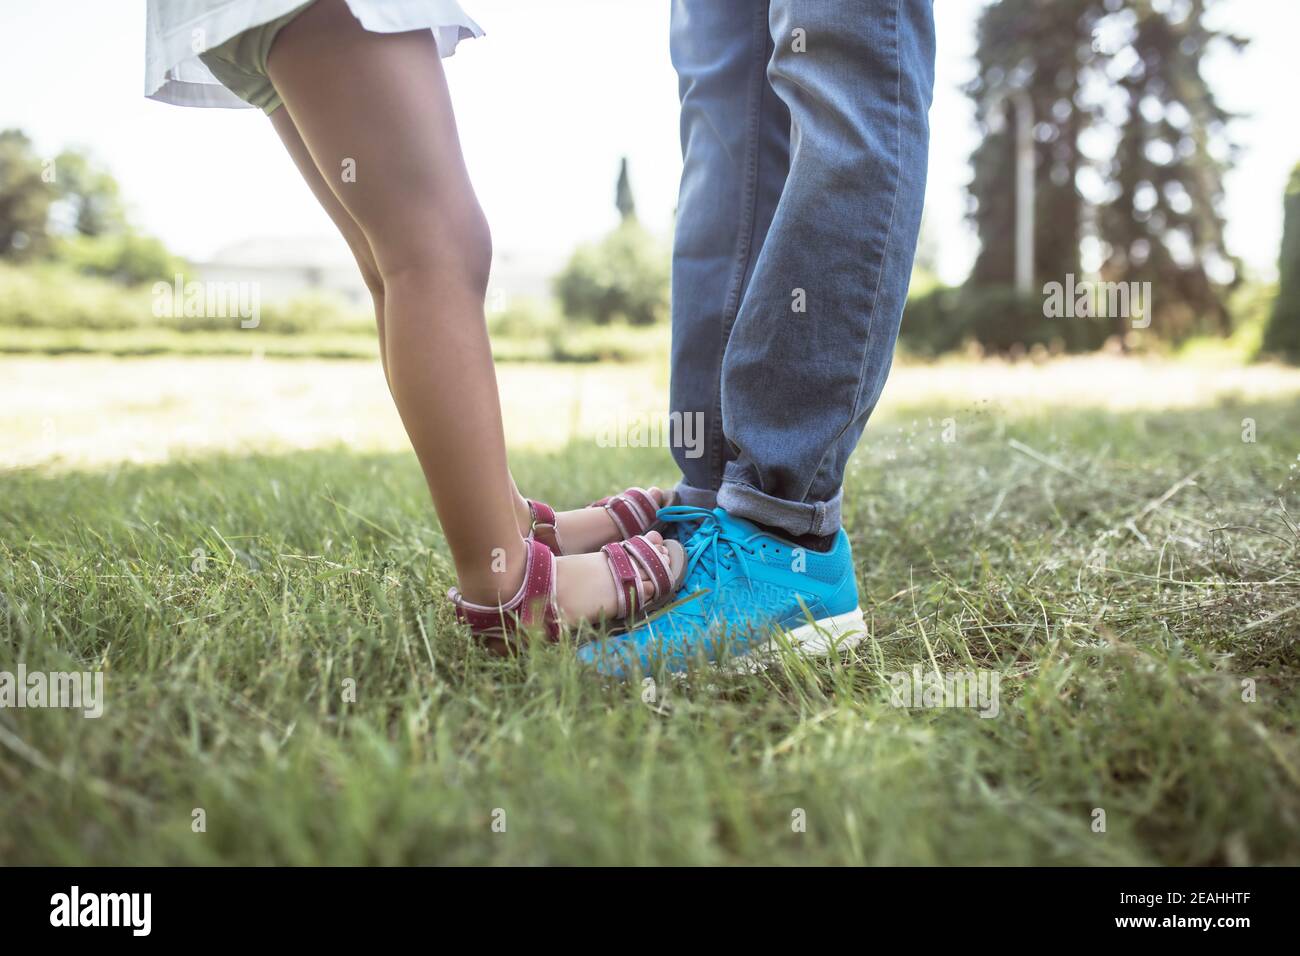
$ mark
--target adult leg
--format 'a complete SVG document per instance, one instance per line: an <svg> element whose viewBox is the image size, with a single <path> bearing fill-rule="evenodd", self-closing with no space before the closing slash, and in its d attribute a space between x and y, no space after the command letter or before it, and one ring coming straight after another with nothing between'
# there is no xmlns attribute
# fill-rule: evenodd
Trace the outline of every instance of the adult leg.
<svg viewBox="0 0 1300 956"><path fill-rule="evenodd" d="M683 170L673 257L671 410L675 416L698 416L703 423L703 453L691 458L679 441L672 450L684 478L676 491L684 504L713 508L726 463L732 455L722 428L721 368L724 348L786 181L789 161L790 114L767 80L766 69L773 52L768 23L769 0L675 0L671 23L671 56L679 77Z"/></svg>
<svg viewBox="0 0 1300 956"><path fill-rule="evenodd" d="M727 342L722 371L723 431L737 454L727 465L717 503L734 514L796 534L827 535L839 529L843 471L881 392L889 370L915 252L924 195L934 58L933 12L930 0L772 0L769 25L775 48L767 73L772 87L791 112L792 130L789 176Z"/></svg>

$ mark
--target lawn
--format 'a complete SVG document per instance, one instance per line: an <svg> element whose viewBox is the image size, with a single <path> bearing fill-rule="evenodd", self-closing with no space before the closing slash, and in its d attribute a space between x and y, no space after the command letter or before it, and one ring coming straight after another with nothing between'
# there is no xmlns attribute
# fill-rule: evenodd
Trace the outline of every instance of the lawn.
<svg viewBox="0 0 1300 956"><path fill-rule="evenodd" d="M105 670L105 712L94 720L68 710L0 710L0 863L522 863L1225 864L1300 863L1300 469L1300 404L1293 394L1264 399L1206 392L1205 405L1120 410L1042 401L1010 404L933 400L884 408L874 421L847 478L846 512L870 634L854 652L833 661L780 660L764 671L645 685L602 682L581 671L564 645L503 661L475 648L441 599L453 575L412 456L399 450L341 447L188 454L172 463L14 468L0 474L0 670ZM564 448L517 447L511 461L526 492L572 507L635 480L669 482L673 471L663 450L605 447L577 436ZM890 682L916 665L924 674L997 673L1001 705L991 718L970 709L894 706Z"/></svg>

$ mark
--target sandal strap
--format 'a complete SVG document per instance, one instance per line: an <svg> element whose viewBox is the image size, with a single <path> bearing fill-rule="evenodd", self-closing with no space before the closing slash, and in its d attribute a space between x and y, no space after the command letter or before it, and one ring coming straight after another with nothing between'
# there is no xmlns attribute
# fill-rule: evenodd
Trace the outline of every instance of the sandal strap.
<svg viewBox="0 0 1300 956"><path fill-rule="evenodd" d="M448 596L454 605L457 618L468 625L477 637L511 637L519 632L540 625L549 641L558 641L560 634L560 620L555 587L555 555L540 541L529 539L525 576L519 590L509 601L499 605L482 605L466 600L457 588L449 589Z"/></svg>
<svg viewBox="0 0 1300 956"><path fill-rule="evenodd" d="M658 509L650 495L644 488L632 487L619 494L605 498L593 503L590 507L603 507L610 515L625 540L648 531L656 522Z"/></svg>
<svg viewBox="0 0 1300 956"><path fill-rule="evenodd" d="M556 556L563 554L556 525L556 511L546 503L526 498L531 517L530 537L540 541Z"/></svg>
<svg viewBox="0 0 1300 956"><path fill-rule="evenodd" d="M608 512L623 539L629 539L650 530L656 524L658 507L646 489L632 487L619 494L603 498L588 507L602 507ZM532 499L526 499L531 517L530 539L538 540L557 556L564 555L556 522L556 511L546 503Z"/></svg>
<svg viewBox="0 0 1300 956"><path fill-rule="evenodd" d="M623 542L629 552L644 569L653 587L651 603L658 603L663 597L670 596L674 590L670 561L642 535L638 535Z"/></svg>
<svg viewBox="0 0 1300 956"><path fill-rule="evenodd" d="M653 544L641 534L623 541L613 542L602 547L618 597L617 619L628 619L639 611L658 604L675 593L670 561L657 550ZM645 575L652 587L652 594L648 602L642 602L640 596L641 576L637 567L644 569Z"/></svg>
<svg viewBox="0 0 1300 956"><path fill-rule="evenodd" d="M634 563L621 542L615 542L603 546L601 550L605 556L614 584L617 595L617 609L615 619L624 620L635 614L639 602L639 577Z"/></svg>

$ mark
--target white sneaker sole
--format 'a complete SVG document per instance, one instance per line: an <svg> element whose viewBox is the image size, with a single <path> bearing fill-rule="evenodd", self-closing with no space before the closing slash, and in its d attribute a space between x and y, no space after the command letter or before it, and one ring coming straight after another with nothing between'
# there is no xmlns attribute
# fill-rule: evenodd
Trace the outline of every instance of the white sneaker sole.
<svg viewBox="0 0 1300 956"><path fill-rule="evenodd" d="M757 645L747 655L730 660L722 669L738 672L750 672L764 668L787 647L792 653L806 657L823 657L855 647L866 635L866 626L862 609L858 607L849 612L817 620L812 623L801 625Z"/></svg>

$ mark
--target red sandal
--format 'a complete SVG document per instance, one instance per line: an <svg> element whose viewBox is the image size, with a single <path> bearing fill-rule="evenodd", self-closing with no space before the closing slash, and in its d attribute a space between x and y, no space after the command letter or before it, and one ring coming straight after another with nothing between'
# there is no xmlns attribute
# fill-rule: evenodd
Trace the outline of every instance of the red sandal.
<svg viewBox="0 0 1300 956"><path fill-rule="evenodd" d="M493 651L504 654L516 649L520 632L539 630L550 643L559 640L563 627L559 612L555 587L555 554L540 540L530 537L524 580L515 596L499 606L482 605L467 601L456 587L447 592L458 619ZM612 619L627 621L639 613L647 613L671 601L681 582L673 576L671 564L643 534L602 546L618 597L618 607ZM653 590L650 600L642 605L640 599L638 566L644 570Z"/></svg>
<svg viewBox="0 0 1300 956"><path fill-rule="evenodd" d="M633 487L619 494L607 497L592 503L588 507L603 507L610 515L616 527L625 540L643 534L655 526L658 507L646 489ZM540 541L555 555L564 555L556 525L556 512L551 506L536 500L526 499L532 521L529 537Z"/></svg>

